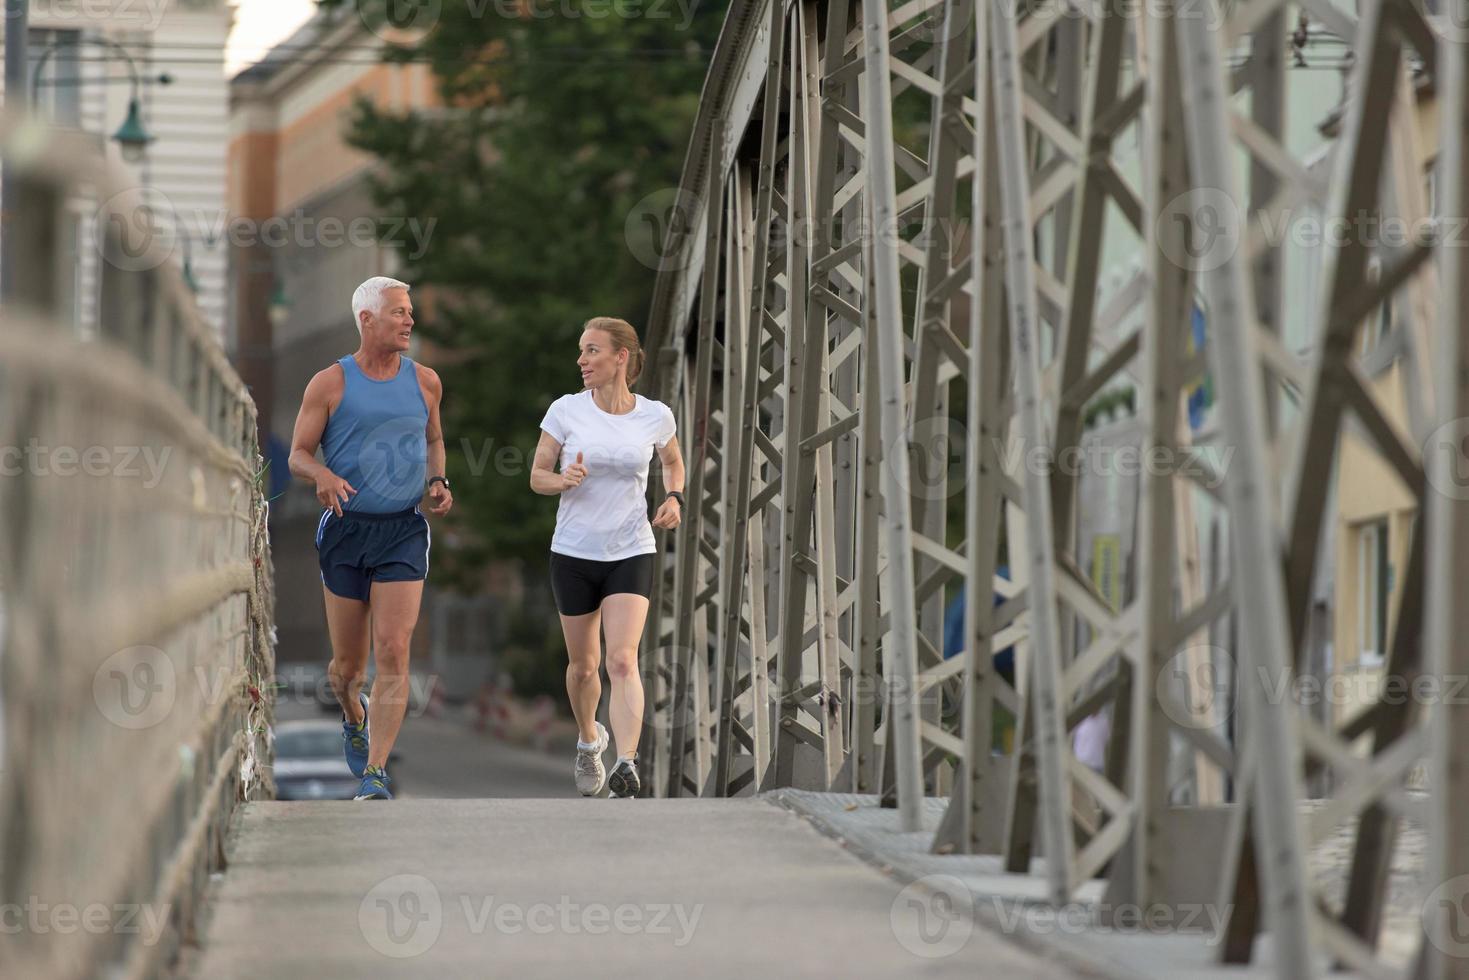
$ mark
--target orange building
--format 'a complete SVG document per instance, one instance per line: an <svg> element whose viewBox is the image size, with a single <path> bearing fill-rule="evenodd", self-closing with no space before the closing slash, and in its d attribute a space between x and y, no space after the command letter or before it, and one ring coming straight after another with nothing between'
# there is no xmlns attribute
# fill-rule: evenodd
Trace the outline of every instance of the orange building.
<svg viewBox="0 0 1469 980"><path fill-rule="evenodd" d="M399 247L412 252L432 234L432 220L405 215L393 244L378 241L379 210L372 202L366 179L375 162L344 139L352 104L360 95L387 109L427 108L436 105L432 73L426 64L385 65L380 58L389 35L375 33L349 8L322 10L257 63L231 81L228 159L228 202L231 219L228 339L241 374L254 391L259 410L262 446L269 447L273 488L271 527L275 557L279 660L323 662L328 652L312 533L321 509L308 486L289 479L285 466L293 422L307 381L317 371L356 349L359 341L349 303L356 286L373 275L395 275ZM429 297L415 291L415 307L423 314Z"/></svg>

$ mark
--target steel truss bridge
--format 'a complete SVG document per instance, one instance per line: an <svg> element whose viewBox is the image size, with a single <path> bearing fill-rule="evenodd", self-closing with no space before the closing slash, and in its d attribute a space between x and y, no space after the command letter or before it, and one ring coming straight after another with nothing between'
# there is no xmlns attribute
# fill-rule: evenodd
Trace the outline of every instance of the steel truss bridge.
<svg viewBox="0 0 1469 980"><path fill-rule="evenodd" d="M1469 811L1469 710L1454 680L1468 677L1469 510L1458 458L1469 451L1469 251L1459 246L1469 193L1466 0L1364 0L1352 11L1326 1L976 3L972 0L734 0L712 62L662 250L647 346L658 353L645 387L676 408L689 467L686 525L663 543L643 662L649 696L642 749L653 796L727 798L789 788L886 802L891 831L922 840L936 859L987 854L1012 888L1061 906L1102 889L1109 906L1230 909L1218 956L1298 980L1341 966L1369 978L1402 976L1381 943L1400 827L1423 828L1428 851L1412 977L1468 977L1469 835L1456 818ZM0 943L5 976L155 976L199 940L220 962L287 975L297 952L357 971L382 953L360 910L457 887L465 898L495 891L546 821L579 819L591 801L398 801L385 822L358 808L324 838L313 810L269 801L273 587L253 405L163 255L130 246L131 195L85 145L12 117L0 121L0 151L19 182L17 297L0 331L0 443L173 449L176 459L157 488L113 469L60 483L34 471L0 480L4 798L0 805L0 905L64 899L162 906L164 931L150 944L118 929L62 941L34 929ZM778 958L789 943L824 970L834 942L850 943L856 976L893 963L884 885L850 872L815 902L810 877L779 857L811 844L754 804L644 801L603 818L661 841L688 877L649 880L736 909L700 956L742 970L753 913ZM1392 685L1345 718L1310 711L1287 692L1310 674L1317 590L1329 579L1333 473L1350 434L1417 504L1383 671L1428 693L1406 698ZM1088 456L1087 415L1122 388L1133 389L1147 457L1191 462L1143 469L1122 589L1099 584L1084 543L1087 470L1058 463ZM1344 222L1389 216L1433 232L1395 244L1354 233L1326 240L1309 324L1288 324L1287 250L1273 230L1301 211ZM1325 150L1302 155L1289 133L1293 34L1350 50L1348 83ZM93 338L68 335L75 198L95 202L104 314ZM416 851L428 876L371 879L352 850L363 833ZM447 939L418 966L469 971L485 961L479 935L440 915ZM1307 856L1347 827L1352 847L1340 888L1324 890ZM1185 406L1204 377L1213 390L1216 455L1197 453ZM243 828L214 925L197 915L240 812ZM596 890L584 859L558 839L550 888ZM144 725L111 686L126 677L165 697ZM271 840L334 870L302 888ZM1111 725L1100 759L1078 751L1078 731L1103 716ZM1228 532L1206 568L1198 545L1203 514ZM1122 241L1139 260L1119 283L1103 243ZM690 815L716 828L725 851L700 853ZM749 858L745 878L707 870L728 851ZM1393 326L1366 344L1364 324L1386 306ZM965 609L955 645L945 639L955 597ZM1404 380L1377 383L1384 361Z"/></svg>
<svg viewBox="0 0 1469 980"><path fill-rule="evenodd" d="M685 527L665 545L643 657L650 692L643 745L658 796L733 796L782 787L883 795L901 829L918 832L924 797L948 799L932 852L1000 855L1008 872L1036 877L1058 905L1098 878L1114 903L1232 906L1222 959L1248 961L1257 934L1269 936L1279 977L1316 976L1327 962L1384 977L1378 941L1396 832L1405 817L1429 828L1428 889L1469 872L1469 834L1452 817L1469 806L1469 774L1452 756L1469 738L1469 712L1452 698L1380 698L1343 721L1311 715L1265 680L1299 676L1331 513L1331 479L1344 430L1358 432L1418 504L1384 670L1391 676L1448 678L1469 671L1469 606L1453 593L1469 576L1469 516L1451 470L1469 412L1468 257L1446 231L1466 206L1465 4L1363 0L1355 12L1323 0L1183 3L735 0L715 52L664 244L648 344L661 353L646 389L675 407L689 468ZM1105 596L1079 547L1079 475L1026 460L1062 460L1082 448L1085 409L1114 385L1134 386L1146 450L1187 455L1186 397L1207 372L1229 467L1150 468L1142 475L1129 590ZM1438 232L1391 247L1354 234L1326 244L1306 354L1285 342L1283 248L1267 231L1292 215L1429 217L1425 175L1433 176ZM1302 158L1286 143L1288 84L1295 29L1351 51L1347 89L1327 151ZM1405 407L1370 382L1358 336L1382 304L1391 304ZM1348 821L1357 822L1344 894L1321 894L1306 871L1308 849ZM1226 516L1222 568L1207 578L1198 566L1196 515L1204 507ZM1073 748L1077 726L1102 710L1112 722L1103 766L1084 765ZM1123 286L1103 291L1103 240L1131 238L1140 261ZM1469 976L1469 966L1419 937L1418 975ZM946 596L965 597L962 653L943 657ZM1237 724L1201 682L1233 675ZM1334 792L1303 818L1304 789L1326 772ZM1451 909L1428 902L1425 933L1442 938ZM1018 687L993 666L995 652L1018 649ZM1189 342L1194 305L1208 309L1207 342ZM1425 764L1429 795L1407 792L1409 772ZM1437 102L1438 128L1422 122L1425 91ZM1011 717L1016 737L1007 751L995 733ZM1173 779L1181 745L1188 779Z"/></svg>

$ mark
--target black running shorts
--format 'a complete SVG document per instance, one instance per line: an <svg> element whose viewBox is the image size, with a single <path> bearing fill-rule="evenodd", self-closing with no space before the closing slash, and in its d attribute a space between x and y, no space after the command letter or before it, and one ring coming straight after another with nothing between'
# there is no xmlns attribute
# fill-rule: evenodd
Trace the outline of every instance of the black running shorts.
<svg viewBox="0 0 1469 980"><path fill-rule="evenodd" d="M627 592L650 598L654 571L654 554L644 554L614 561L601 561L578 558L550 552L550 563L552 587L558 611L571 617L596 612L605 596Z"/></svg>

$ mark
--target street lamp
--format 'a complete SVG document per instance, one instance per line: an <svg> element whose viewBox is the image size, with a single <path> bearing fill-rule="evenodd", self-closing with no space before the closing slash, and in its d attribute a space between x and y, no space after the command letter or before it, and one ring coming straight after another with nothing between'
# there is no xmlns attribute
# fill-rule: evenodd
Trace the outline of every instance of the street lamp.
<svg viewBox="0 0 1469 980"><path fill-rule="evenodd" d="M138 97L130 98L128 114L124 122L112 137L120 145L122 157L129 162L135 163L141 160L148 144L156 139L145 131L140 118L140 107Z"/></svg>
<svg viewBox="0 0 1469 980"><path fill-rule="evenodd" d="M127 115L123 123L111 138L119 144L124 159L131 163L140 162L148 145L157 138L147 132L142 122L140 97L141 77L134 59L123 45L108 38L97 36L84 39L110 48L121 54L129 70L132 89ZM59 41L53 41L42 53L34 66L31 79L32 109L38 108L38 93L40 74L46 63L61 45ZM157 80L166 85L172 79L165 74Z"/></svg>

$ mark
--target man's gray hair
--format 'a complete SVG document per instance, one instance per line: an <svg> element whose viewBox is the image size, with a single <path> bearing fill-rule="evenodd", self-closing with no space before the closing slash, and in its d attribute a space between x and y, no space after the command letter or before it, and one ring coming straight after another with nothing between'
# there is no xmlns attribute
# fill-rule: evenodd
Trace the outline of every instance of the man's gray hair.
<svg viewBox="0 0 1469 980"><path fill-rule="evenodd" d="M391 289L402 289L407 290L411 288L408 284L392 278L383 276L376 276L368 279L358 286L352 297L352 307L354 324L361 335L362 327L360 313L367 309L376 315L382 308L385 302L385 292Z"/></svg>

